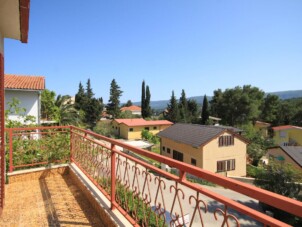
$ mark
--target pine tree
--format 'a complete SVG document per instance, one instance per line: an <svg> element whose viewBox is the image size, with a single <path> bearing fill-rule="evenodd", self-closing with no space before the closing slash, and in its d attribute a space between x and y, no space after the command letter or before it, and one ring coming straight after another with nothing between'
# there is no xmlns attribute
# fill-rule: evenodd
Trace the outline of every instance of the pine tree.
<svg viewBox="0 0 302 227"><path fill-rule="evenodd" d="M174 94L174 91L172 91L172 95L169 103L167 107L167 112L166 119L174 123L178 122L179 120L179 112L177 100Z"/></svg>
<svg viewBox="0 0 302 227"><path fill-rule="evenodd" d="M143 79L142 86L141 103L141 112L142 118L145 118L146 116L146 103L145 105L146 100L145 95L146 95L145 88L145 82Z"/></svg>
<svg viewBox="0 0 302 227"><path fill-rule="evenodd" d="M203 125L207 123L209 118L210 113L209 110L207 97L205 94L204 96L202 108L201 119L201 124L203 124Z"/></svg>
<svg viewBox="0 0 302 227"><path fill-rule="evenodd" d="M107 109L107 113L111 115L112 115L113 118L117 118L119 116L120 112L120 98L123 92L123 91L120 90L120 88L116 82L114 78L111 83L110 90L110 97L108 103L106 107Z"/></svg>
<svg viewBox="0 0 302 227"><path fill-rule="evenodd" d="M186 123L190 121L188 115L188 104L186 96L184 89L182 89L181 98L180 96L179 104L180 120Z"/></svg>
<svg viewBox="0 0 302 227"><path fill-rule="evenodd" d="M146 118L150 118L152 115L152 111L150 105L151 94L150 91L148 84L146 87L146 92L145 107L145 116Z"/></svg>
<svg viewBox="0 0 302 227"><path fill-rule="evenodd" d="M75 108L78 110L84 109L85 97L85 92L82 84L80 81L79 86L79 88L77 94L75 96Z"/></svg>
<svg viewBox="0 0 302 227"><path fill-rule="evenodd" d="M87 80L86 89L86 96L88 99L92 99L94 95L94 94L91 87L90 79Z"/></svg>

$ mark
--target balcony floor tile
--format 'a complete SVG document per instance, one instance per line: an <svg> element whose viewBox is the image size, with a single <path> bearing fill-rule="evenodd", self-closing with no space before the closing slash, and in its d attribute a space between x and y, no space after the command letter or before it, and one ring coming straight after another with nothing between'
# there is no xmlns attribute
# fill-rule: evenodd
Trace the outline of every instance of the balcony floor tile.
<svg viewBox="0 0 302 227"><path fill-rule="evenodd" d="M88 201L82 192L72 181L68 174L63 176L59 175L38 180L34 180L18 182L6 185L6 194L5 207L2 215L0 218L0 226L53 226L86 226L100 227L104 226L98 215L90 205Z"/></svg>

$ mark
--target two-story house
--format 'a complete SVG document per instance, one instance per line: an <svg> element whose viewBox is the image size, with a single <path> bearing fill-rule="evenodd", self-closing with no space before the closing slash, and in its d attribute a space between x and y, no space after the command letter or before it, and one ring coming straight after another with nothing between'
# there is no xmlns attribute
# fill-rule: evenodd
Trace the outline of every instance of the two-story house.
<svg viewBox="0 0 302 227"><path fill-rule="evenodd" d="M189 124L178 123L158 133L158 135L161 139L161 154L168 157L190 164L215 173L219 173L223 172L233 176L246 176L246 151L248 142L243 137L231 130L223 127Z"/></svg>
<svg viewBox="0 0 302 227"><path fill-rule="evenodd" d="M283 146L302 146L302 127L295 126L289 125L284 125L282 126L272 127L274 134L273 139L276 145Z"/></svg>

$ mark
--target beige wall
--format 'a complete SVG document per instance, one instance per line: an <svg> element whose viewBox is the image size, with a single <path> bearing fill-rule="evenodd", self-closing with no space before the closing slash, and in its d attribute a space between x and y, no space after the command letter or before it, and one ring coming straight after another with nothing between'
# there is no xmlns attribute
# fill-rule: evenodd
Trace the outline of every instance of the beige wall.
<svg viewBox="0 0 302 227"><path fill-rule="evenodd" d="M148 126L150 125L143 126L139 126L131 127L124 124L118 124L115 120L114 122L113 120L112 125L114 128L115 135L119 135L122 138L130 140L139 139L141 139L141 132L146 128L144 127L149 127L149 132L150 132L154 135L170 126L171 125L156 125ZM130 128L134 129L133 130L131 133ZM157 128L154 128L155 127Z"/></svg>
<svg viewBox="0 0 302 227"><path fill-rule="evenodd" d="M272 148L268 149L266 156L269 160L270 156L271 155L275 157L275 158L279 156L281 156L285 159L284 161L285 163L289 163L293 165L295 167L301 170L302 170L302 168L290 157L279 147L275 148Z"/></svg>
<svg viewBox="0 0 302 227"><path fill-rule="evenodd" d="M231 171L228 171L227 175L238 176L246 176L246 143L240 140L235 137L234 142L234 146L230 146L218 147L218 138L216 138L207 144L203 147L195 148L189 145L184 144L176 142L172 140L165 138L161 138L161 149L162 155L173 158L173 149L183 153L184 162L191 164L191 158L195 158L197 162L196 166L215 173L217 172L217 161L222 161L226 160L235 159L235 170ZM170 148L170 154L167 153L167 148ZM165 147L165 151L163 151L163 146ZM227 132L225 135L229 135Z"/></svg>
<svg viewBox="0 0 302 227"><path fill-rule="evenodd" d="M287 143L290 142L291 139L295 141L298 144L296 145L302 146L302 130L300 129L288 129L286 130L279 130L274 132L274 136L273 138L276 145L281 145L279 146L286 145L283 143ZM283 133L283 137L280 136L282 135L279 135Z"/></svg>

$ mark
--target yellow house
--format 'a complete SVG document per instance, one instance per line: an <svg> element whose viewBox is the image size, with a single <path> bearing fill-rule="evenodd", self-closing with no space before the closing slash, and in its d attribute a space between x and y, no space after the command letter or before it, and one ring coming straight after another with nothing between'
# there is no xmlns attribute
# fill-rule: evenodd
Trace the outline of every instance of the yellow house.
<svg viewBox="0 0 302 227"><path fill-rule="evenodd" d="M254 128L261 133L262 136L266 137L270 136L269 135L268 131L271 126L271 124L269 123L258 121L257 120L254 124Z"/></svg>
<svg viewBox="0 0 302 227"><path fill-rule="evenodd" d="M234 176L246 176L246 150L248 142L241 136L230 129L226 129L225 127L187 124L178 123L157 134L161 139L161 154L168 157L190 164L215 173L223 173Z"/></svg>
<svg viewBox="0 0 302 227"><path fill-rule="evenodd" d="M273 160L285 163L290 163L291 165L299 170L302 170L302 146L279 146L275 147L269 148L266 155L269 160L273 159Z"/></svg>
<svg viewBox="0 0 302 227"><path fill-rule="evenodd" d="M273 138L276 145L281 146L302 146L302 127L295 126L289 125L283 125L285 126L281 126L273 127L274 134Z"/></svg>
<svg viewBox="0 0 302 227"><path fill-rule="evenodd" d="M114 129L115 135L122 138L130 140L141 139L141 133L143 129L147 130L153 134L154 135L163 130L167 128L173 124L172 122L165 120L156 120L148 121L142 118L137 118L139 119L114 119L112 122L112 128Z"/></svg>

